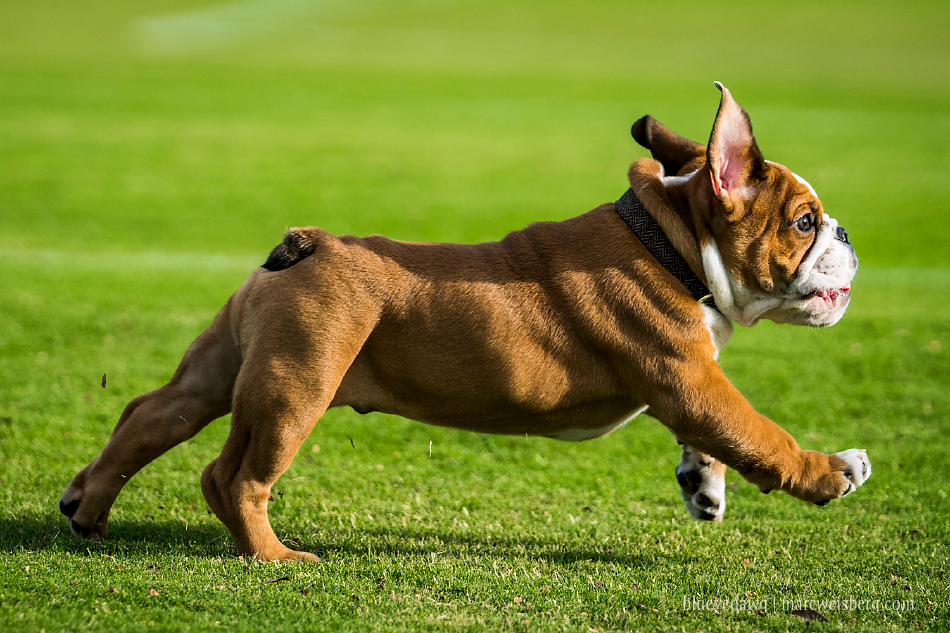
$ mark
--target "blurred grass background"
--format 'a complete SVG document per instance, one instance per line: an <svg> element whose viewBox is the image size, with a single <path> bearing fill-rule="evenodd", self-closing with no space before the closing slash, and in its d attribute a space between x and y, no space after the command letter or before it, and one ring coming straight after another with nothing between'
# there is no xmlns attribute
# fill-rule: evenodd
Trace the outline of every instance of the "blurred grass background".
<svg viewBox="0 0 950 633"><path fill-rule="evenodd" d="M252 629L624 629L783 630L806 626L786 613L712 615L681 610L685 595L912 598L916 608L904 613L825 613L836 627L942 629L947 613L950 330L950 4L935 2L574 2L262 0L218 4L181 1L71 3L38 0L0 3L0 509L0 624L26 630L242 627ZM821 332L768 325L738 331L720 360L751 403L815 450L870 449L875 475L857 494L820 511L779 495L764 497L732 475L725 524L699 527L686 517L672 473L678 455L669 433L649 418L605 439L574 446L537 439L483 437L342 409L327 414L281 483L271 511L276 532L321 555L323 567L245 567L233 559L226 531L208 515L198 487L199 470L219 452L228 424L222 420L140 473L117 501L107 542L89 544L69 538L55 504L68 479L99 452L127 400L166 381L187 345L289 226L315 224L334 232L436 241L491 241L532 221L571 217L621 195L629 162L645 153L629 137L629 124L649 112L680 134L705 142L719 100L711 81L723 81L750 113L765 157L784 163L815 185L827 210L847 228L862 261L848 314L839 326Z"/></svg>
<svg viewBox="0 0 950 633"><path fill-rule="evenodd" d="M649 112L682 134L705 142L718 99L712 79L723 81L751 113L765 155L793 166L816 186L830 212L860 238L862 261L869 266L947 267L950 259L946 238L950 50L946 36L950 9L939 3L888 2L732 3L726 7L689 2L648 5L632 2L466 2L458 0L320 2L253 0L222 6L180 2L100 2L91 7L43 1L0 4L0 135L2 248L254 254L267 251L285 226L318 223L334 232L383 233L406 239L487 241L534 220L569 217L619 195L625 184L625 165L642 152L627 134L631 121Z"/></svg>

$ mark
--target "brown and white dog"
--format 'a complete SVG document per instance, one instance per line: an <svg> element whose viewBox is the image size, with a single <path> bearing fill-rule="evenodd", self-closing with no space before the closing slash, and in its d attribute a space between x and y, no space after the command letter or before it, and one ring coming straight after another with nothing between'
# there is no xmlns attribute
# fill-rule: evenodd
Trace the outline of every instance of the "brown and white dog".
<svg viewBox="0 0 950 633"><path fill-rule="evenodd" d="M523 434L578 441L604 436L645 411L665 424L684 446L676 472L689 513L700 519L721 519L725 506L724 473L728 465L765 492L776 489L820 505L850 493L871 474L864 450L852 449L831 455L801 449L787 432L753 409L726 377L715 359L737 323L753 326L759 319L817 327L833 325L844 313L857 260L843 230L825 213L812 187L784 166L764 160L754 140L749 116L719 83L723 95L707 147L677 136L648 115L634 125L633 136L654 155L634 162L629 171L630 187L698 278L710 288L716 308L697 300L651 254L609 203L568 221L535 223L494 243L471 245L405 243L381 237L332 236L317 228L291 229L263 267L254 270L188 350L168 385L130 401L104 451L72 480L59 503L74 535L92 538L105 536L109 511L123 486L142 467L222 415L232 412L231 431L220 456L205 468L200 484L210 507L231 532L239 553L267 560L311 559L313 555L288 549L273 533L267 515L269 492L325 410L347 404L359 412L384 411L432 424L489 433Z"/></svg>

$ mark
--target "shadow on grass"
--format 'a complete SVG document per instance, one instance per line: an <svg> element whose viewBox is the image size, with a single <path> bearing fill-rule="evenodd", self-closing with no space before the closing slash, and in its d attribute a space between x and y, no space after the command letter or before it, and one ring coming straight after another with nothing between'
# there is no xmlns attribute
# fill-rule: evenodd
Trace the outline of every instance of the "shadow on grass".
<svg viewBox="0 0 950 633"><path fill-rule="evenodd" d="M135 555L150 554L204 556L220 556L235 552L225 528L209 523L187 526L182 521L122 521L110 526L110 535L104 540L86 540L77 538L71 533L64 517L58 514L46 516L36 516L6 517L0 518L0 552L10 553L20 551L45 552L58 552L76 554L110 554Z"/></svg>
<svg viewBox="0 0 950 633"><path fill-rule="evenodd" d="M549 563L564 565L582 561L603 562L637 568L648 568L650 559L629 551L615 551L612 547L591 542L569 542L553 539L541 539L524 535L470 534L414 528L397 528L360 529L357 533L372 539L372 551L397 556L425 556L436 554L481 556L503 560L522 558L541 559ZM358 555L366 555L367 543L353 541L351 534L341 534L341 543L317 538L284 540L289 547L306 550L320 556L336 552Z"/></svg>
<svg viewBox="0 0 950 633"><path fill-rule="evenodd" d="M318 528L320 534L302 539L283 539L288 546L324 557L333 555L366 556L370 545L374 553L396 556L428 556L432 554L464 554L506 560L527 557L561 565L569 565L576 562L603 562L634 568L650 567L649 558L627 551L615 551L608 546L522 536L511 536L481 533L469 535L446 531L396 527L353 531ZM83 540L72 535L63 516L46 516L0 517L0 552L11 553L22 551L56 553L135 556L148 555L184 555L210 558L236 556L236 551L229 535L222 525L210 521L187 526L181 521L123 521L111 526L109 536L103 540Z"/></svg>

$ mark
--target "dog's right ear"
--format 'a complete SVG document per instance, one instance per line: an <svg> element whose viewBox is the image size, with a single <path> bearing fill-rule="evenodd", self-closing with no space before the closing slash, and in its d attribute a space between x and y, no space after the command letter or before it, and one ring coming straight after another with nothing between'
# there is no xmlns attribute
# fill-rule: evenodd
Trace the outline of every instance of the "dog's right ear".
<svg viewBox="0 0 950 633"><path fill-rule="evenodd" d="M707 160L711 182L715 196L719 199L727 216L742 209L742 200L747 194L747 187L751 182L764 180L767 170L766 163L755 140L749 115L735 100L729 91L719 82L714 83L722 94L720 104L710 137Z"/></svg>
<svg viewBox="0 0 950 633"><path fill-rule="evenodd" d="M632 136L643 147L651 151L653 158L662 164L666 175L677 176L682 168L695 159L705 157L706 151L705 146L680 136L674 133L650 115L646 115L634 123L631 129Z"/></svg>

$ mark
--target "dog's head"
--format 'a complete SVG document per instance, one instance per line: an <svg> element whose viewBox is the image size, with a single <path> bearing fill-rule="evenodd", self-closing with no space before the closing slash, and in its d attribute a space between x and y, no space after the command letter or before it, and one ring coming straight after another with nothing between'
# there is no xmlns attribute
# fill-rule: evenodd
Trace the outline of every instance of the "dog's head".
<svg viewBox="0 0 950 633"><path fill-rule="evenodd" d="M812 186L784 166L764 159L754 139L750 117L719 82L715 83L723 94L707 147L676 135L648 115L633 125L633 137L663 165L667 183L685 187L708 284L721 311L734 321L749 326L764 318L778 322L821 327L833 325L841 318L850 300L850 286L857 267L857 258L843 228L825 212Z"/></svg>

